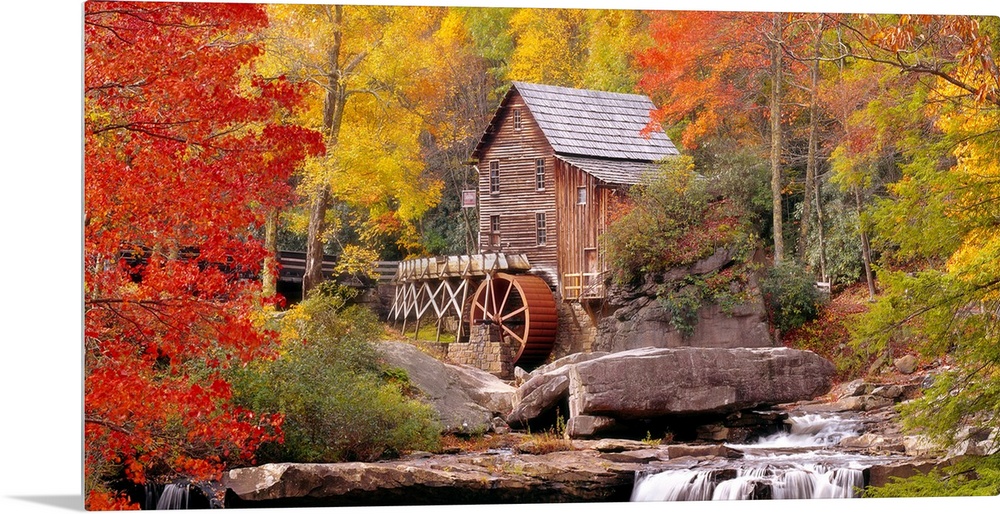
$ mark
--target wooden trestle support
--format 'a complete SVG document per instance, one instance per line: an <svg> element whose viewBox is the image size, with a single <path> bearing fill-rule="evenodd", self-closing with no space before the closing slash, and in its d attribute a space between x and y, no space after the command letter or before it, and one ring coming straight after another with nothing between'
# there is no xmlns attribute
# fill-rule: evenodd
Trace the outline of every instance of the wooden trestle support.
<svg viewBox="0 0 1000 514"><path fill-rule="evenodd" d="M395 279L395 293L388 320L395 324L401 323L404 334L409 321L415 321L417 332L423 318L433 314L437 327L437 338L439 342L443 320L450 315L458 320L458 341L475 334L484 334L489 340L504 341L517 349L512 364L527 369L542 363L550 354L555 342L558 321L554 297L548 284L538 276L523 274L531 268L525 255L508 255L501 253L484 254L413 259L400 262Z"/></svg>

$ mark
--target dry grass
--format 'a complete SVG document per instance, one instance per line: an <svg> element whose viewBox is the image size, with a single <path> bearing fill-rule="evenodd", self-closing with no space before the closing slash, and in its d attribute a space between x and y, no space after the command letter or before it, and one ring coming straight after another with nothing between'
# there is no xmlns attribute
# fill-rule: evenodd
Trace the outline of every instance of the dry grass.
<svg viewBox="0 0 1000 514"><path fill-rule="evenodd" d="M575 450L575 447L571 441L552 431L535 434L511 433L502 435L490 434L479 436L466 437L449 434L442 437L442 453L470 453L483 452L489 450L505 449L524 454L542 455L554 452Z"/></svg>
<svg viewBox="0 0 1000 514"><path fill-rule="evenodd" d="M530 436L516 433L509 433L504 435L490 434L479 436L471 436L467 437L450 434L442 435L441 446L445 453L466 452L480 452L493 449L514 449Z"/></svg>
<svg viewBox="0 0 1000 514"><path fill-rule="evenodd" d="M553 432L543 432L545 433L529 436L526 440L516 447L517 451L528 454L539 455L562 451L570 451L576 449L571 441Z"/></svg>

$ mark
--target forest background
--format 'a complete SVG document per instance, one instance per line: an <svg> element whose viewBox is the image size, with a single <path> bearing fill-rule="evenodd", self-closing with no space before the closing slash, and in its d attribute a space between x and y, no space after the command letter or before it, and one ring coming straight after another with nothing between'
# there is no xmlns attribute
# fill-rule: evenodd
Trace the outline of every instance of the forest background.
<svg viewBox="0 0 1000 514"><path fill-rule="evenodd" d="M9 408L28 419L16 424L17 436L8 435L7 445L15 450L10 457L20 465L16 468L4 467L5 493L29 499L17 505L32 508L60 502L59 495L79 498L79 445L80 407L78 394L80 361L78 350L80 315L77 295L63 293L79 279L73 266L67 266L65 256L79 247L80 180L72 179L46 184L45 194L31 195L31 201L5 201L5 210L36 213L32 223L20 223L7 227L10 249L32 248L32 269L42 270L36 273L17 273L4 305L6 312L32 311L30 327L17 326L9 341L15 346L5 364L7 391L30 389L34 394L18 395L10 400ZM21 35L23 41L40 41L35 47L42 55L53 55L52 59L39 58L39 53L16 52L20 70L31 76L39 61L57 64L45 67L47 80L39 80L28 95L31 113L11 117L22 121L15 130L20 134L47 134L42 145L36 137L31 144L9 147L30 149L33 155L65 154L39 167L37 159L18 160L9 170L33 169L54 174L79 168L79 160L74 156L79 148L79 98L66 93L80 80L80 64L77 58L64 59L68 49L79 47L79 11L66 6L72 15L56 21L48 32L64 35L56 38ZM942 8L951 13L963 11L961 4L933 5L921 10L922 3L887 2L878 6L881 12L934 12ZM5 200L12 192L39 191L38 183L29 183L36 173L21 173L9 178L11 187L5 188ZM871 6L846 2L835 6L818 5L820 11L860 12ZM769 2L753 6L762 9L803 9L802 3L790 6ZM6 251L5 269L15 269L22 253ZM700 7L729 10L738 6L709 2ZM19 13L10 19L30 19L33 13ZM639 8L668 8L672 6L635 4ZM36 371L24 371L23 362L34 363ZM4 137L6 141L22 141L24 136ZM976 12L978 5L971 4L964 12ZM9 85L5 85L9 98L14 96ZM61 323L53 324L50 318L58 317ZM4 128L10 136L12 125ZM7 219L17 219L11 212Z"/></svg>

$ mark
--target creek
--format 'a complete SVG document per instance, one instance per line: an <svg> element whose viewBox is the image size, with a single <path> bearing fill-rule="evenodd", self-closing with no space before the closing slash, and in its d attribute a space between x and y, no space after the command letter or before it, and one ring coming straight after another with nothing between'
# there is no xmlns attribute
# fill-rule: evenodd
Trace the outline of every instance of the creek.
<svg viewBox="0 0 1000 514"><path fill-rule="evenodd" d="M865 470L874 465L891 462L894 458L847 453L837 450L836 446L842 438L857 435L859 423L851 419L833 415L806 414L789 417L788 430L762 438L751 444L729 444L725 445L743 452L743 459L721 463L706 463L695 469L646 470L638 472L630 501L689 501L767 499L857 498L865 485Z"/></svg>

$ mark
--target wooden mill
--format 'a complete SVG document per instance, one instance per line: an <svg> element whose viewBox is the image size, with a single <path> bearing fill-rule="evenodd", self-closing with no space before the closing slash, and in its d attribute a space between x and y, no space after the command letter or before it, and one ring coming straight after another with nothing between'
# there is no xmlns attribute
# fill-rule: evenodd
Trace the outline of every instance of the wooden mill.
<svg viewBox="0 0 1000 514"><path fill-rule="evenodd" d="M553 351L584 351L595 330L598 307L605 296L604 279L607 268L599 242L615 208L627 201L627 190L658 169L658 162L679 153L665 133L652 129L650 114L656 107L647 96L514 82L504 97L471 156L478 175L479 255L420 259L401 262L390 320L405 322L433 312L439 324L445 316L458 320L459 343L448 349L449 358L505 376L516 366L528 369L546 361ZM500 366L493 365L495 355L474 356L476 351L499 352ZM493 350L483 347L490 342L500 344ZM475 348L461 347L467 339ZM473 358L455 358L468 352ZM490 365L478 365L484 358Z"/></svg>

